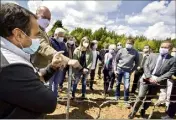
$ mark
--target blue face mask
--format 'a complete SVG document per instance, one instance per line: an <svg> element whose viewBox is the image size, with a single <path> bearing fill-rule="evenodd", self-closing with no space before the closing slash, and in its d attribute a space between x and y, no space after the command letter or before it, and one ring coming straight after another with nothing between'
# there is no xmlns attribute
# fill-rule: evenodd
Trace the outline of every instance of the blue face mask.
<svg viewBox="0 0 176 120"><path fill-rule="evenodd" d="M31 46L30 46L26 48L25 49L21 43L20 44L21 46L23 51L26 53L30 54L31 55L35 53L38 49L40 45L40 40L38 38L34 39L31 39L27 34L22 31L21 31L24 35L28 37L32 42Z"/></svg>
<svg viewBox="0 0 176 120"><path fill-rule="evenodd" d="M31 54L31 55L35 53L38 49L40 45L40 43L39 39L32 39L32 45L31 46L27 48L23 48L22 50L26 53Z"/></svg>

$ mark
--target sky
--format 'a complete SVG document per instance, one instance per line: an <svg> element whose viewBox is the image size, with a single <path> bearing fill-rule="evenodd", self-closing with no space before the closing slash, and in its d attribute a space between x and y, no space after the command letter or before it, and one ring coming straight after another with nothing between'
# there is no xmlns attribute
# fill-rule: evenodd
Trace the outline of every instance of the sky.
<svg viewBox="0 0 176 120"><path fill-rule="evenodd" d="M26 0L16 0L10 1L6 0L2 0L2 2L12 2L24 7L35 13L37 7L42 6L46 6L50 9L52 16L51 22L46 31L49 31L52 27L56 20L62 20L63 26L70 31L77 27L88 28L92 29L94 31L102 27L106 27L110 31L115 31L118 35L124 34L127 36L131 35L132 36L143 35L150 39L159 39L163 40L167 38L172 38L172 39L176 38L176 2L173 0L156 0L158 1L152 0L147 0L129 1L125 0L107 1L64 1L58 0L52 1L48 1L42 0L44 1L36 0L38 1L30 0L32 1Z"/></svg>

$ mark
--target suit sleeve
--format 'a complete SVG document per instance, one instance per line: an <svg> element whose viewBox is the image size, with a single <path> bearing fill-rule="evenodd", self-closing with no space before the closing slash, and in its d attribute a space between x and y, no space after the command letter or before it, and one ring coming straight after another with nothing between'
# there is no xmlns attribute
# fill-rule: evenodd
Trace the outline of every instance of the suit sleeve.
<svg viewBox="0 0 176 120"><path fill-rule="evenodd" d="M173 61L172 61L170 70L164 74L157 78L157 82L160 82L164 80L169 79L172 77L172 74L173 76L176 70L176 62L173 57Z"/></svg>
<svg viewBox="0 0 176 120"><path fill-rule="evenodd" d="M32 68L29 67L25 65L12 65L5 68L1 71L0 77L2 81L4 82L0 81L0 92L1 94L0 99L3 100L8 103L18 107L22 109L24 109L39 113L43 113L48 114L46 113L51 113L55 110L57 103L57 99L53 92L44 86L42 82L39 79L38 75L35 74ZM9 77L9 73L11 73L10 75Z"/></svg>

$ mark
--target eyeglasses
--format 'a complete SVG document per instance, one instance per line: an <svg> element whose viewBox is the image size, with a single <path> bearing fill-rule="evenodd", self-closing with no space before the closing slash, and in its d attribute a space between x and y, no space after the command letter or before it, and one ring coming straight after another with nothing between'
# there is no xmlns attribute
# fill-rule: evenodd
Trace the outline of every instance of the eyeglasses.
<svg viewBox="0 0 176 120"><path fill-rule="evenodd" d="M119 46L123 46L120 44L116 45Z"/></svg>

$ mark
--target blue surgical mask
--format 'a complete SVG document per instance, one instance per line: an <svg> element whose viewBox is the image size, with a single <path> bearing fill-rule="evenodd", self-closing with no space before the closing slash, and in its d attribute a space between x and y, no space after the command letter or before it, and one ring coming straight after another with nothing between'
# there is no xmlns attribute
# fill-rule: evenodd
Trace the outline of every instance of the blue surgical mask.
<svg viewBox="0 0 176 120"><path fill-rule="evenodd" d="M28 37L32 42L31 46L30 46L26 48L24 48L22 44L21 45L21 41L20 44L21 46L23 51L26 53L30 54L31 55L35 53L38 49L40 45L40 41L39 38L33 39L30 38L26 33L22 31L24 35Z"/></svg>
<svg viewBox="0 0 176 120"><path fill-rule="evenodd" d="M38 39L32 39L32 43L30 47L24 48L22 49L24 52L32 55L33 54L37 51L40 45L40 40Z"/></svg>

